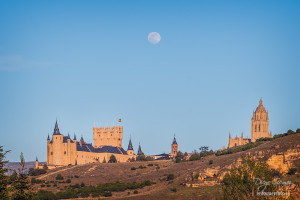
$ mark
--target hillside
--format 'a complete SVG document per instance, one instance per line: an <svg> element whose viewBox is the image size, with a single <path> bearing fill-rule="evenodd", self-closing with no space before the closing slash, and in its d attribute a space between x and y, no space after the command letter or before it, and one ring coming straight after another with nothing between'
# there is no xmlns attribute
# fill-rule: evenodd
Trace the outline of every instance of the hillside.
<svg viewBox="0 0 300 200"><path fill-rule="evenodd" d="M65 189L67 186L84 183L86 185L96 185L116 181L128 183L149 180L156 182L156 184L139 189L137 194L133 194L133 190L127 190L123 192L113 192L111 199L201 199L205 198L212 199L222 196L219 182L227 171L233 166L239 163L239 158L243 155L247 154L270 161L270 166L276 167L281 166L293 167L297 167L299 172L300 168L299 164L300 152L300 134L295 134L275 139L272 141L266 141L254 148L241 152L219 156L214 155L202 158L201 160L179 163L175 163L171 161L155 161L143 162L121 163L96 163L77 166L70 166L54 169L36 178L47 181L43 188L41 183L32 185L36 191L41 189L55 192L55 193ZM299 173L291 177L284 177L288 180L289 179L300 183ZM64 183L55 183L57 174L61 174L64 178ZM174 180L166 181L168 174L174 174ZM72 183L65 183L65 179L70 179ZM199 178L193 180L194 175L198 174ZM147 168L140 169L141 165ZM131 170L132 167L138 168L135 170ZM208 164L211 159L213 164ZM178 192L173 192L175 187ZM295 192L296 196L300 192Z"/></svg>

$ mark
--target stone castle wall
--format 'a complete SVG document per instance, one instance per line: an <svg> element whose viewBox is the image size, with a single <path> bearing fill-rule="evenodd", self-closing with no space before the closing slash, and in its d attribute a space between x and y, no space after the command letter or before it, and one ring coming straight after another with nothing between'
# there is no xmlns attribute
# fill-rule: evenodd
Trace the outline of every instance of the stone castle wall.
<svg viewBox="0 0 300 200"><path fill-rule="evenodd" d="M121 126L115 126L111 128L109 127L105 127L107 128L102 127L98 128L99 127L93 127L93 131L94 147L97 148L104 146L113 146L122 148L123 131L123 127Z"/></svg>

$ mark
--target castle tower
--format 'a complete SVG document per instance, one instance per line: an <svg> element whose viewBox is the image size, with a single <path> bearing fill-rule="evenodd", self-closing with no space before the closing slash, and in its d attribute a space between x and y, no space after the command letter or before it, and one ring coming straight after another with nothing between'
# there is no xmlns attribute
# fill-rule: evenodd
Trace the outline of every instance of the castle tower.
<svg viewBox="0 0 300 200"><path fill-rule="evenodd" d="M52 137L52 152L51 150L50 155L52 158L52 165L59 165L63 162L60 162L64 159L63 154L63 136L60 132L58 126L57 119L56 121L54 131Z"/></svg>
<svg viewBox="0 0 300 200"><path fill-rule="evenodd" d="M178 152L178 145L174 134L174 138L171 146L171 154L174 158L177 154Z"/></svg>
<svg viewBox="0 0 300 200"><path fill-rule="evenodd" d="M105 146L110 146L122 148L123 131L123 127L121 126L115 126L111 128L109 127L105 127L107 128L102 127L98 128L99 127L93 127L93 131L94 147L97 148Z"/></svg>
<svg viewBox="0 0 300 200"><path fill-rule="evenodd" d="M128 147L127 152L128 155L133 156L134 154L133 146L131 140L131 138L130 138Z"/></svg>
<svg viewBox="0 0 300 200"><path fill-rule="evenodd" d="M260 99L259 104L259 106L257 107L255 112L253 112L253 116L251 120L251 142L255 142L257 139L267 137L272 137L272 134L268 132L269 128L268 125L269 122L268 113L262 103L262 99Z"/></svg>
<svg viewBox="0 0 300 200"><path fill-rule="evenodd" d="M38 159L36 156L35 167L37 170L39 168Z"/></svg>
<svg viewBox="0 0 300 200"><path fill-rule="evenodd" d="M139 145L138 151L137 155L143 155L145 153L142 152L140 144Z"/></svg>

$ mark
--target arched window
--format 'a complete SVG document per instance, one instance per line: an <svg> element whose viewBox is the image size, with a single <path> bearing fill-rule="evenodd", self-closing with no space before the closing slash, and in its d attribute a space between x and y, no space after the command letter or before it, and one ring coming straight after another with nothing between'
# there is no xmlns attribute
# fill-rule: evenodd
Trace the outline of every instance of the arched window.
<svg viewBox="0 0 300 200"><path fill-rule="evenodd" d="M255 125L255 133L257 130L257 125Z"/></svg>
<svg viewBox="0 0 300 200"><path fill-rule="evenodd" d="M260 133L260 124L259 126L259 130L258 130Z"/></svg>

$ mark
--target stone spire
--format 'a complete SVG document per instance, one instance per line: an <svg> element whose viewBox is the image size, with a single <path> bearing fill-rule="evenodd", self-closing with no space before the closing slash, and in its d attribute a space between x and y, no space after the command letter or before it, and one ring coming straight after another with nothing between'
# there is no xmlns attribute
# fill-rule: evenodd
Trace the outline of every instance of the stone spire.
<svg viewBox="0 0 300 200"><path fill-rule="evenodd" d="M231 135L229 131L229 137L231 140Z"/></svg>
<svg viewBox="0 0 300 200"><path fill-rule="evenodd" d="M82 134L81 137L80 141L83 143L84 143L84 140Z"/></svg>
<svg viewBox="0 0 300 200"><path fill-rule="evenodd" d="M141 149L140 143L139 142L138 154L136 155L140 155L144 154Z"/></svg>
<svg viewBox="0 0 300 200"><path fill-rule="evenodd" d="M47 140L50 140L49 133L48 134Z"/></svg>
<svg viewBox="0 0 300 200"><path fill-rule="evenodd" d="M37 155L36 157L36 161L38 161Z"/></svg>
<svg viewBox="0 0 300 200"><path fill-rule="evenodd" d="M132 141L131 143L131 139L130 137L128 148L127 150L133 150Z"/></svg>
<svg viewBox="0 0 300 200"><path fill-rule="evenodd" d="M241 138L243 138L243 131L241 134Z"/></svg>
<svg viewBox="0 0 300 200"><path fill-rule="evenodd" d="M59 130L57 120L56 121L54 130L53 135L61 135Z"/></svg>
<svg viewBox="0 0 300 200"><path fill-rule="evenodd" d="M70 139L70 136L68 131L68 138L66 139Z"/></svg>
<svg viewBox="0 0 300 200"><path fill-rule="evenodd" d="M175 133L174 136L173 143L171 144L177 144L176 138L175 137Z"/></svg>
<svg viewBox="0 0 300 200"><path fill-rule="evenodd" d="M74 136L73 140L76 140L76 134L74 132Z"/></svg>

